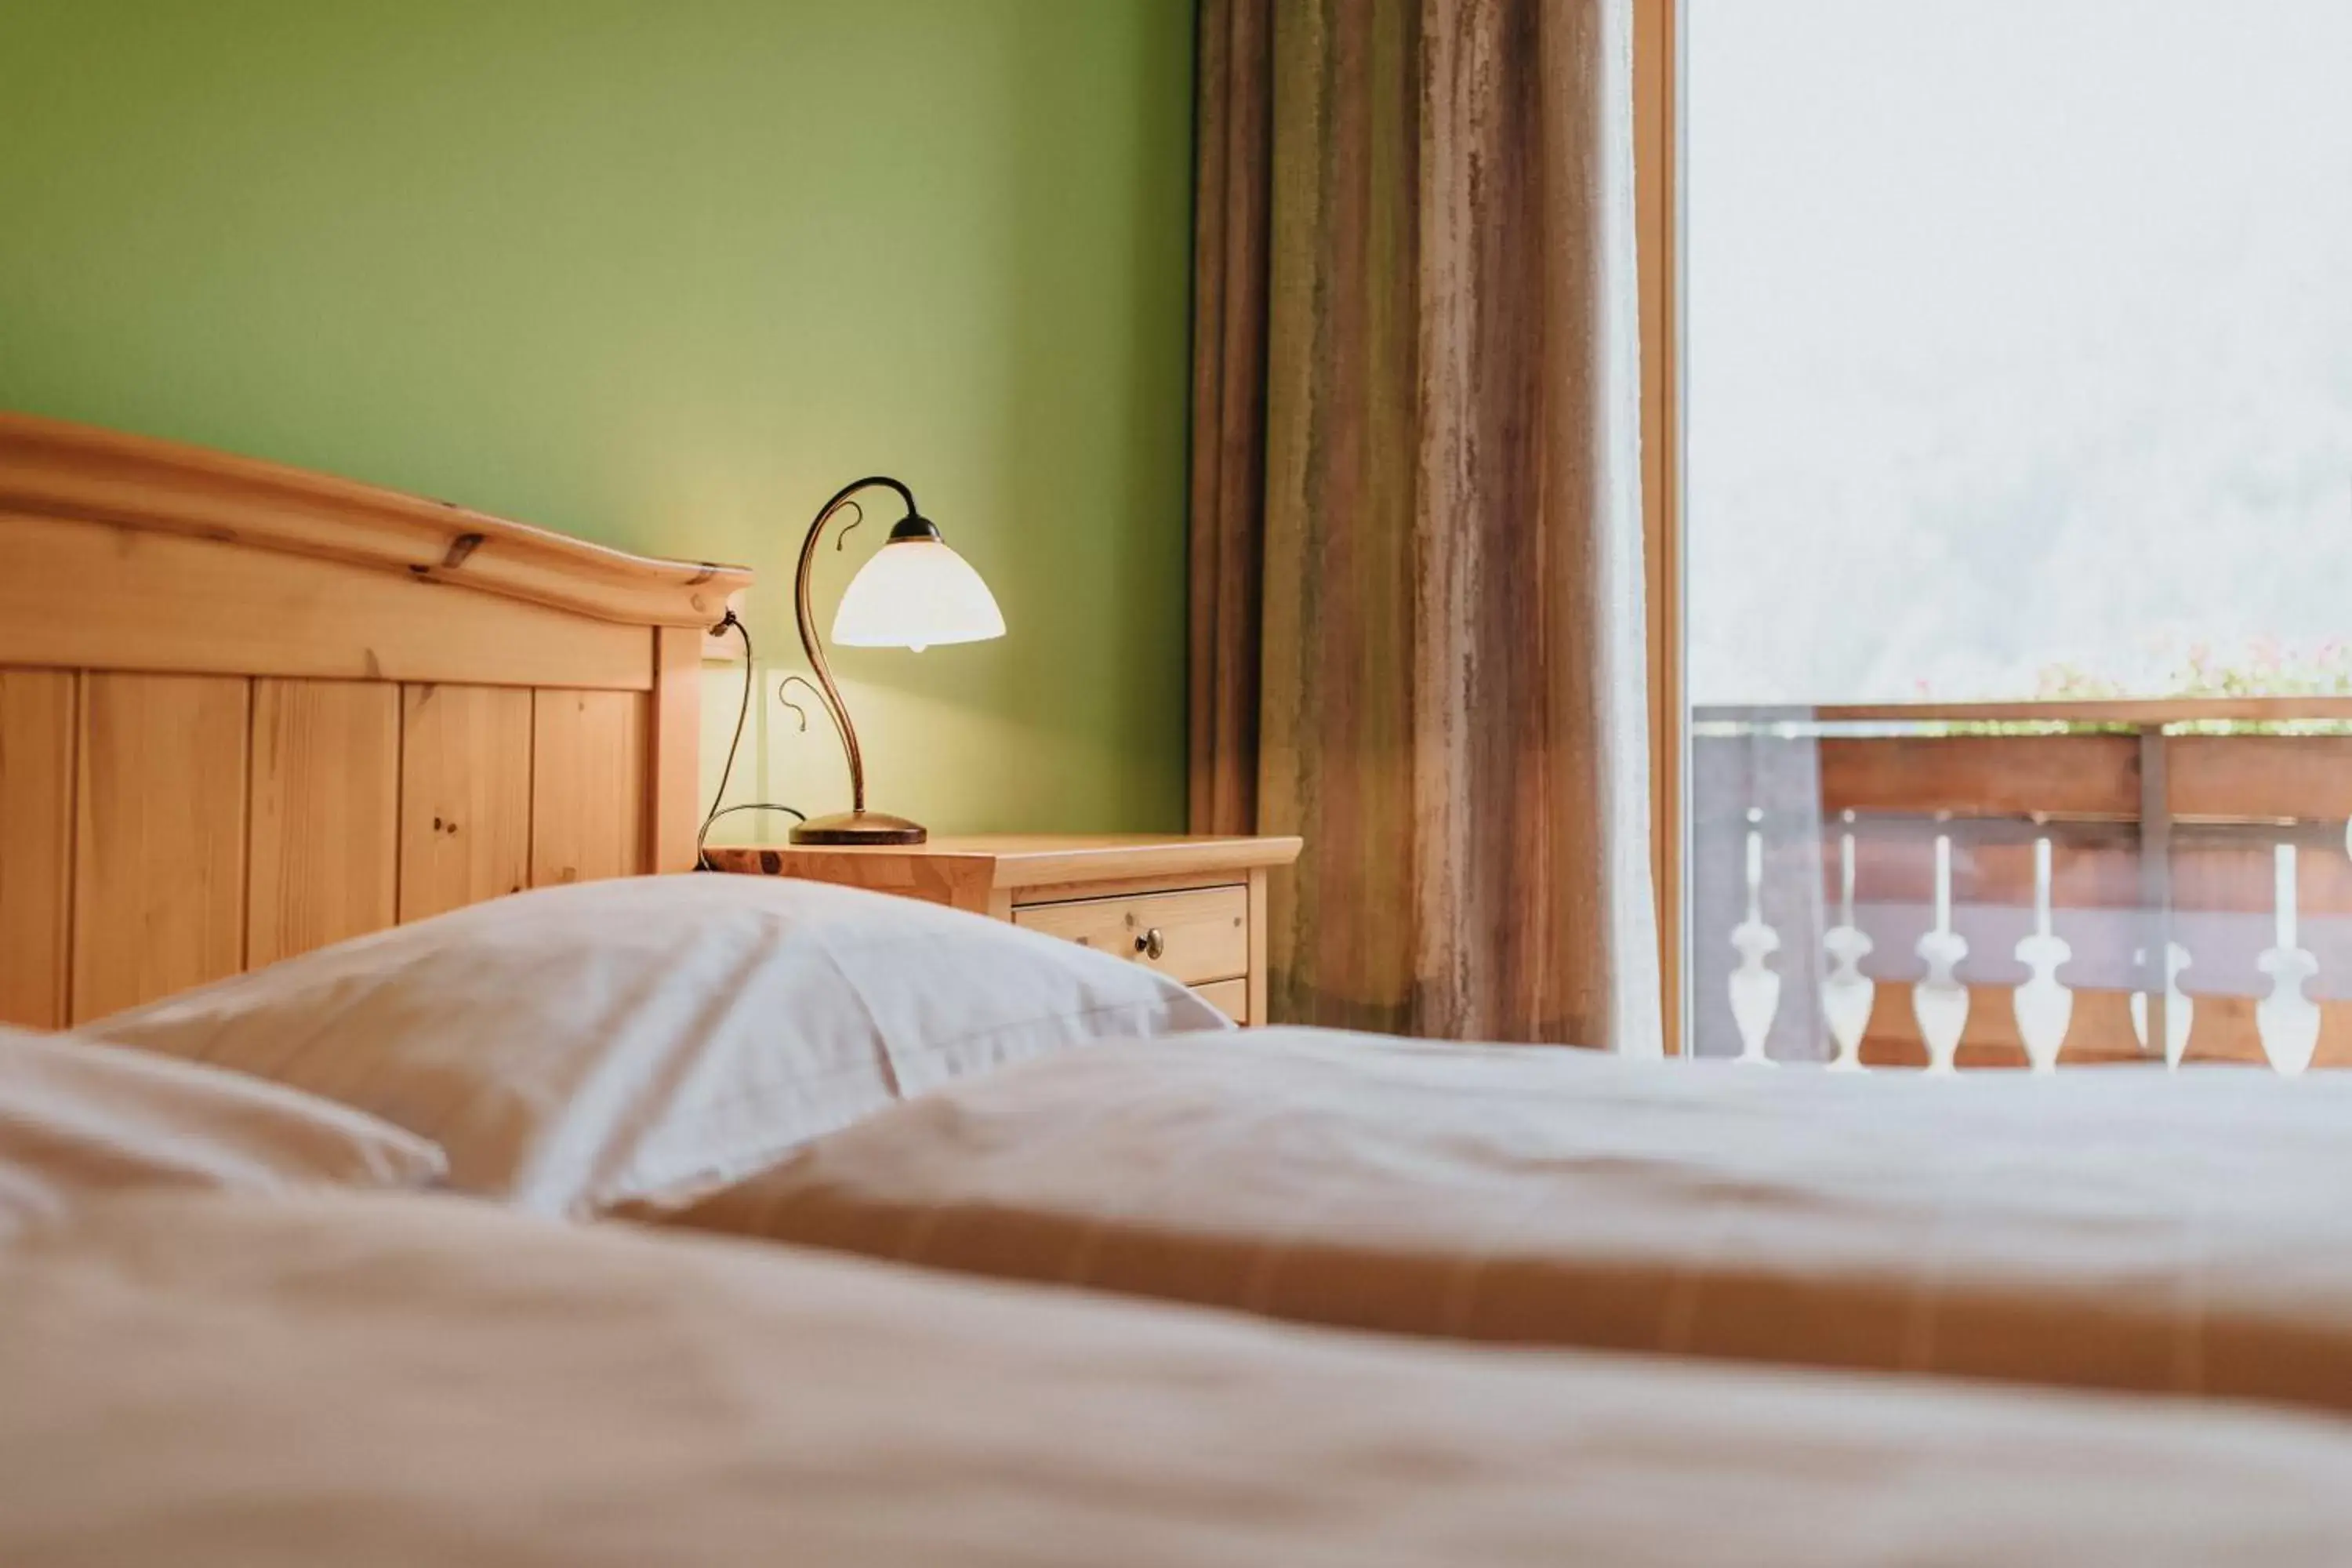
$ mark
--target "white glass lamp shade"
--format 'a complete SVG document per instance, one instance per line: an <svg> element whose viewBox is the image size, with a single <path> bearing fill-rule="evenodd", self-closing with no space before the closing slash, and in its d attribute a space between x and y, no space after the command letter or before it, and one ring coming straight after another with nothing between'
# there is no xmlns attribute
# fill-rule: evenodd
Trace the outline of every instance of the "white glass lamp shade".
<svg viewBox="0 0 2352 1568"><path fill-rule="evenodd" d="M1006 625L984 580L956 552L934 536L894 539L874 553L851 581L837 607L831 641L845 646L905 647L919 650L928 646L985 640L1004 635Z"/></svg>

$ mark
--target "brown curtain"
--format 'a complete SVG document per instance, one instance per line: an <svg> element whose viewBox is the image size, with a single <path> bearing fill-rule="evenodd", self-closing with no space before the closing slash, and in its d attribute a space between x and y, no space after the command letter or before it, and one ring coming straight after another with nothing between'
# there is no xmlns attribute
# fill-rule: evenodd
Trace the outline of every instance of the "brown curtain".
<svg viewBox="0 0 2352 1568"><path fill-rule="evenodd" d="M1632 164L1631 0L1202 0L1192 533L1192 816L1196 831L1298 832L1307 843L1298 871L1276 885L1271 940L1276 1018L1443 1037L1564 1041L1648 1053L1658 1049L1658 984L1649 862Z"/></svg>

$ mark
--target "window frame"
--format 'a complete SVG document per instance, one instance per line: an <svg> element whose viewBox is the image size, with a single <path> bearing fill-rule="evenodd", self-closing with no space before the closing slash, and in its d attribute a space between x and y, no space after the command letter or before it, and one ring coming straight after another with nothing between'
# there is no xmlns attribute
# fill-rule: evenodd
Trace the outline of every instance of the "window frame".
<svg viewBox="0 0 2352 1568"><path fill-rule="evenodd" d="M1685 1052L1689 1013L1684 937L1687 919L1684 628L1685 571L1683 544L1682 202L1683 122L1679 88L1683 59L1679 0L1633 0L1635 193L1642 401L1640 411L1651 768L1652 865L1658 941L1664 1044L1669 1056Z"/></svg>

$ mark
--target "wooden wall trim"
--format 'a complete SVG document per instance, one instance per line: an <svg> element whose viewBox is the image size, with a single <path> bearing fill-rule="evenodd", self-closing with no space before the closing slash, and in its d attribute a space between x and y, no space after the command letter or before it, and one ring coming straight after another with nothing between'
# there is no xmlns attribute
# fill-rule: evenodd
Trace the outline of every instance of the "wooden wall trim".
<svg viewBox="0 0 2352 1568"><path fill-rule="evenodd" d="M222 540L268 551L322 557L423 578L467 584L490 593L619 623L705 627L720 620L729 595L750 584L750 572L728 565L649 559L443 502L247 458L21 414L0 412L0 508ZM85 586L92 598L107 589L100 581Z"/></svg>

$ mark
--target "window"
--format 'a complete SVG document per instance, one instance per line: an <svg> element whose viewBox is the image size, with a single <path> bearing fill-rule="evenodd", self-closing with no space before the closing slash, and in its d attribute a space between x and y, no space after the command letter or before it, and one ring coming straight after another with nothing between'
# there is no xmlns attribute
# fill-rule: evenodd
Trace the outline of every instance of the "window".
<svg viewBox="0 0 2352 1568"><path fill-rule="evenodd" d="M1679 0L1676 58L1682 674L1689 745L1685 1039L1699 1053L1820 1058L1841 1050L1837 1009L1860 1004L1864 1059L2012 1061L2064 1057L2155 1055L2189 1016L2189 1055L2352 1061L2352 1014L2337 1051L2331 1007L2352 993L2352 867L2345 849L2352 693L2352 6L2340 0Z"/></svg>

